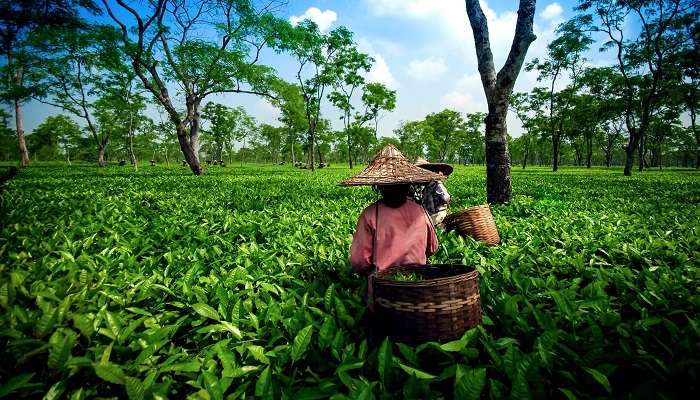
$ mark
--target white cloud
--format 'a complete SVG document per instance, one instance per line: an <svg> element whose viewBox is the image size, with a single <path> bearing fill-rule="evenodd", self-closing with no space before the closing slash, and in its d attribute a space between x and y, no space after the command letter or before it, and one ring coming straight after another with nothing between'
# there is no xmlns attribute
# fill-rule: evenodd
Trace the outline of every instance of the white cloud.
<svg viewBox="0 0 700 400"><path fill-rule="evenodd" d="M540 14L541 17L547 20L557 20L561 18L563 13L563 8L556 1L546 6L544 10Z"/></svg>
<svg viewBox="0 0 700 400"><path fill-rule="evenodd" d="M358 49L359 51L370 55L375 60L370 70L366 75L367 81L381 83L392 89L396 89L400 86L399 83L391 71L382 54L376 50L374 44L366 38L360 38L358 41Z"/></svg>
<svg viewBox="0 0 700 400"><path fill-rule="evenodd" d="M396 79L393 75L388 65L382 55L378 53L375 53L371 55L375 60L374 64L367 75L367 80L370 82L376 82L381 83L392 89L396 89L399 85L398 81Z"/></svg>
<svg viewBox="0 0 700 400"><path fill-rule="evenodd" d="M318 25L320 31L324 33L328 31L333 23L337 20L337 13L334 11L329 9L322 11L316 7L309 7L302 15L298 16L292 16L289 18L291 25L296 26L300 22L304 20L310 20L314 22Z"/></svg>
<svg viewBox="0 0 700 400"><path fill-rule="evenodd" d="M447 70L447 66L444 58L439 58L431 56L425 59L415 59L410 61L406 69L408 75L416 79L427 81L435 80L444 75Z"/></svg>

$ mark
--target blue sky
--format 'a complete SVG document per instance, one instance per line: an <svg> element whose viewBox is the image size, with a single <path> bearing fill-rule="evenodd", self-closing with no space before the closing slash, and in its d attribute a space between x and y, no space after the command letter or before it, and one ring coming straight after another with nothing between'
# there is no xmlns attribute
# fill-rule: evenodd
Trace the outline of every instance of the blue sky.
<svg viewBox="0 0 700 400"><path fill-rule="evenodd" d="M486 111L486 104L478 73L472 35L463 0L303 0L290 0L280 13L293 22L306 18L314 20L321 29L327 30L343 25L353 31L360 50L373 56L376 61L367 79L384 83L397 91L397 108L382 119L379 126L379 136L391 136L393 129L403 121L423 119L427 114L449 108L462 112ZM480 1L488 20L492 47L497 68L503 63L510 47L517 17L517 1ZM529 48L527 60L545 55L547 44L553 39L556 26L573 15L574 1L541 1L537 3L534 31L538 38ZM266 100L249 95L233 95L211 96L208 100L235 106L242 105L260 121L276 124L277 112ZM285 79L294 80L294 60L289 56L265 52L262 62L275 67ZM48 116L61 111L42 104L31 103L26 106L26 128L29 132ZM536 83L536 73L522 71L516 84L516 91L529 91ZM337 113L327 104L322 111L337 129L342 128ZM518 136L522 130L518 120L511 115L508 120L510 134ZM589 56L595 64L604 64L610 56L593 50ZM153 119L159 119L155 108L147 111Z"/></svg>

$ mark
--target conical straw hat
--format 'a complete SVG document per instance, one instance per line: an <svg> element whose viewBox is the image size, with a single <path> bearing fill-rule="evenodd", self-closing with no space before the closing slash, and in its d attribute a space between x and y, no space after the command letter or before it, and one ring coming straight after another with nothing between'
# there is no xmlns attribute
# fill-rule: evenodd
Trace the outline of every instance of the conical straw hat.
<svg viewBox="0 0 700 400"><path fill-rule="evenodd" d="M388 144L380 151L363 171L341 182L340 185L345 186L376 185L410 184L423 183L427 183L446 179L446 176L434 173L425 169L413 165L395 146Z"/></svg>
<svg viewBox="0 0 700 400"><path fill-rule="evenodd" d="M439 172L446 176L450 175L453 171L453 167L451 165L444 163L432 163L422 158L418 158L415 163L415 165L424 169L434 172Z"/></svg>

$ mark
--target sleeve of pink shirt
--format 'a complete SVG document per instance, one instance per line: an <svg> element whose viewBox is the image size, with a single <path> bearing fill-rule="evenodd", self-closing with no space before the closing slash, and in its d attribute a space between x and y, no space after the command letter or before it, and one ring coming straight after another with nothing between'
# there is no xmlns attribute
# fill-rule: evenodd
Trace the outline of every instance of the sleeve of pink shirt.
<svg viewBox="0 0 700 400"><path fill-rule="evenodd" d="M369 209L367 207L358 220L350 251L350 260L351 266L357 273L367 274L371 272L372 263L371 263L374 229L370 224Z"/></svg>

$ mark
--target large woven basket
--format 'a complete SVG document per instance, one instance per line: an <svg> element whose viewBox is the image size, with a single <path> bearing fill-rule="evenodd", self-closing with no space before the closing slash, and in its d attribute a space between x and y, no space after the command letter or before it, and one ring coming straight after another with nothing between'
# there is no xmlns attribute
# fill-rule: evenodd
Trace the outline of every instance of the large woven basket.
<svg viewBox="0 0 700 400"><path fill-rule="evenodd" d="M454 340L460 338L465 331L481 323L481 306L478 282L478 273L474 268L463 265L436 265L419 265L396 267L387 271L375 273L373 277L373 287L377 326L380 331L396 341L407 343L418 343L428 341ZM414 281L398 281L391 277L398 273L414 273L422 280Z"/></svg>
<svg viewBox="0 0 700 400"><path fill-rule="evenodd" d="M497 245L500 241L500 237L492 214L489 205L485 204L450 214L443 221L445 228L449 231L454 230L463 235L471 236L475 239L486 243L490 245Z"/></svg>

